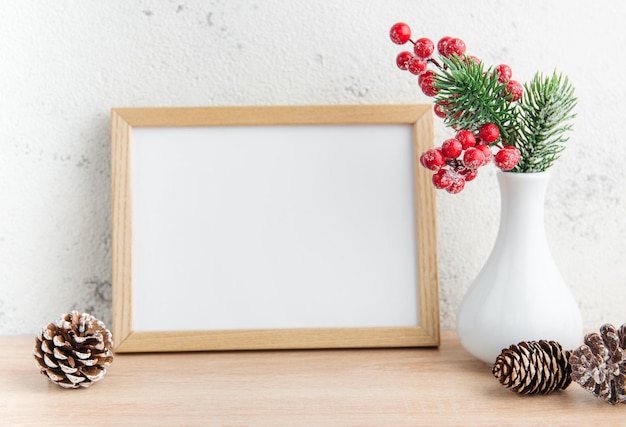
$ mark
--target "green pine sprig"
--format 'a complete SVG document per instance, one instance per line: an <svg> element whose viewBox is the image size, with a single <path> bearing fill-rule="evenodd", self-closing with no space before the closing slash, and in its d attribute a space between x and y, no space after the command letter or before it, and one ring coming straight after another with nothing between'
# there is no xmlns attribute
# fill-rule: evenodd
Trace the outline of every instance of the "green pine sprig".
<svg viewBox="0 0 626 427"><path fill-rule="evenodd" d="M465 129L475 132L485 123L497 124L501 137L498 146L513 145L519 149L522 158L512 172L539 172L548 170L559 157L568 139L566 133L572 129L572 122L575 117L573 110L577 103L573 88L567 77L554 72L549 78L538 72L532 80L524 85L524 94L518 102L510 102L507 98L506 84L499 82L497 74L493 68L484 68L483 64L453 55L449 58L441 57L442 62L435 74L434 85L437 90L435 101L446 112L445 125L455 129Z"/></svg>
<svg viewBox="0 0 626 427"><path fill-rule="evenodd" d="M519 126L511 142L520 150L521 160L512 172L539 172L547 170L560 156L568 139L567 132L572 129L572 123L575 116L573 110L577 103L573 87L566 76L559 74L555 71L549 78L537 72L532 80L524 85L525 91L519 105Z"/></svg>
<svg viewBox="0 0 626 427"><path fill-rule="evenodd" d="M497 74L490 68L485 70L482 62L478 63L454 55L450 58L442 57L443 66L436 73L435 86L438 91L435 102L440 104L446 112L445 125L452 128L465 129L475 132L485 123L493 123L498 126L503 140L508 140L510 136L516 132L517 120L516 104L508 101L504 95L506 90L506 85L498 81Z"/></svg>

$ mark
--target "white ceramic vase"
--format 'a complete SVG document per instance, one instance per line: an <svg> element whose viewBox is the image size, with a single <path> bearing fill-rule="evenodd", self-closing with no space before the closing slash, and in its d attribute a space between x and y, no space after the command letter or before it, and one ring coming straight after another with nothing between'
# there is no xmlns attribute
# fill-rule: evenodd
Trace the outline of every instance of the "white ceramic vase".
<svg viewBox="0 0 626 427"><path fill-rule="evenodd" d="M463 347L473 355L487 363L493 364L503 348L522 341L543 339L559 341L567 350L581 345L583 331L580 310L571 292L565 283L553 259L546 237L544 221L544 201L550 173L515 173L497 171L501 197L501 213L499 230L495 244L489 257L465 296L457 314L457 331Z"/></svg>

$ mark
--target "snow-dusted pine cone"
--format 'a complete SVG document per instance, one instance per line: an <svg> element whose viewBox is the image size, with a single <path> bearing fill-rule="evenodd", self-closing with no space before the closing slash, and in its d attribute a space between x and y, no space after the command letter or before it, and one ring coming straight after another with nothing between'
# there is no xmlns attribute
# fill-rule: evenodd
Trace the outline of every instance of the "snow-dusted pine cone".
<svg viewBox="0 0 626 427"><path fill-rule="evenodd" d="M58 385L65 388L87 387L102 378L106 372L105 366L112 362L112 336L103 323L89 314L74 311L63 316L58 320L45 326L37 337L33 353L39 365L41 373Z"/></svg>
<svg viewBox="0 0 626 427"><path fill-rule="evenodd" d="M521 394L547 394L557 390L567 388L571 382L569 359L569 351L564 351L558 342L541 340L542 341L524 341L503 350L496 360L492 370L493 375L506 387Z"/></svg>
<svg viewBox="0 0 626 427"><path fill-rule="evenodd" d="M600 329L600 334L596 333L587 334L582 345L573 351L570 360L572 367L572 379L597 397L611 404L626 403L626 323L617 330L613 325L605 324Z"/></svg>

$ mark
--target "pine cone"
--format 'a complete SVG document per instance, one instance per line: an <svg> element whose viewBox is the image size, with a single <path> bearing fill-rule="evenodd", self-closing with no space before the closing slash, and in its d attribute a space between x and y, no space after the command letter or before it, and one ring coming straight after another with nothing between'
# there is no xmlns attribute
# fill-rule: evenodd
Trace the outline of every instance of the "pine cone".
<svg viewBox="0 0 626 427"><path fill-rule="evenodd" d="M570 352L564 351L558 342L542 340L540 341L526 341L502 350L493 367L492 372L502 385L522 394L547 394L557 390L567 388L571 382L569 358Z"/></svg>
<svg viewBox="0 0 626 427"><path fill-rule="evenodd" d="M47 325L37 337L33 353L40 367L40 372L53 382L64 388L70 388L87 387L102 378L106 372L105 366L112 362L112 339L111 334L102 322L89 314L73 311L55 322Z"/></svg>
<svg viewBox="0 0 626 427"><path fill-rule="evenodd" d="M605 324L600 329L600 334L596 333L587 334L582 345L573 351L570 361L572 368L572 379L597 397L611 404L626 403L626 324L622 325L618 332L613 325Z"/></svg>

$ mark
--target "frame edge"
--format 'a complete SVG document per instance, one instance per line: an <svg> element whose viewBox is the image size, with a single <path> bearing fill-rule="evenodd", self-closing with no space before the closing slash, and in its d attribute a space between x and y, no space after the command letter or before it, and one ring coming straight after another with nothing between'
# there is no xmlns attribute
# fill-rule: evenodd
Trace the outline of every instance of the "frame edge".
<svg viewBox="0 0 626 427"><path fill-rule="evenodd" d="M416 240L418 247L418 283L423 284L427 283L431 286L419 286L419 302L420 324L432 339L433 345L440 346L440 324L438 258L436 192L431 184L431 177L427 170L419 164L419 154L430 148L430 143L434 138L434 116L432 111L429 107L415 123L414 165L416 196ZM417 209L418 206L428 206L428 209Z"/></svg>
<svg viewBox="0 0 626 427"><path fill-rule="evenodd" d="M114 348L115 352L130 337L132 328L132 204L130 174L130 158L131 126L115 108L111 113L111 165L112 221L112 312Z"/></svg>

